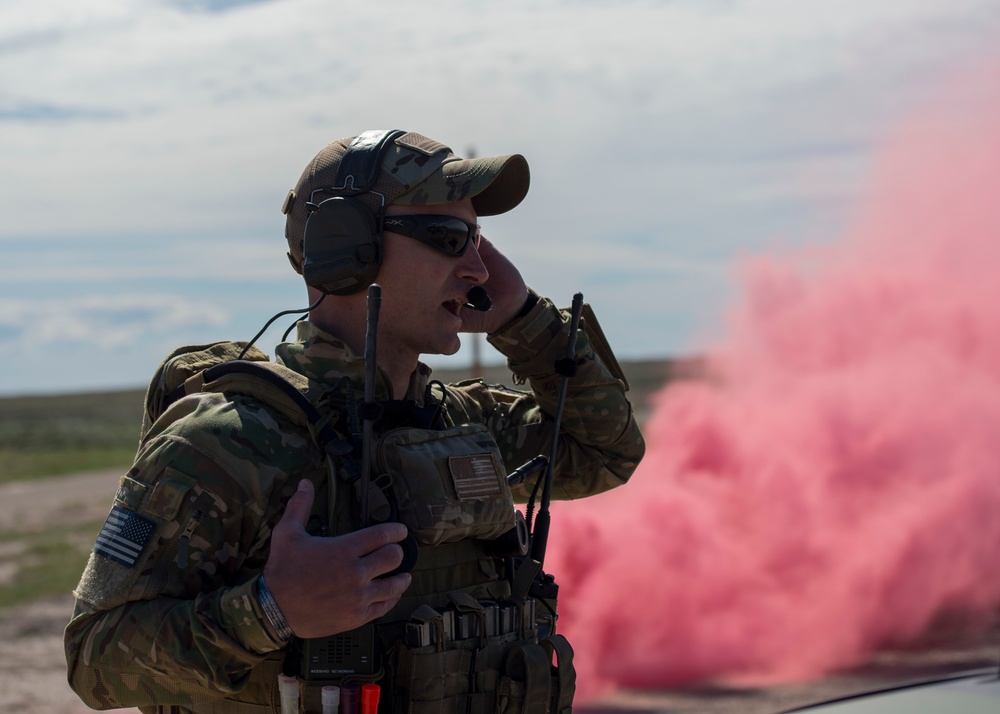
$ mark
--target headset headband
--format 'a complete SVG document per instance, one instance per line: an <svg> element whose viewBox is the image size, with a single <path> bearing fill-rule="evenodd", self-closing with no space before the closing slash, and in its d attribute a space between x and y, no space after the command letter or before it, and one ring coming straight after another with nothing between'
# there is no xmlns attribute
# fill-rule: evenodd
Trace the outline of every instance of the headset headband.
<svg viewBox="0 0 1000 714"><path fill-rule="evenodd" d="M399 130L370 130L359 135L352 141L341 158L333 185L314 189L307 204L309 215L306 222L303 244L303 274L308 285L327 293L343 295L363 290L374 281L382 261L382 219L387 198L374 190L381 171L383 159L395 140L407 132ZM359 197L367 193L381 197L381 204L373 213ZM321 201L314 201L316 194L334 194Z"/></svg>
<svg viewBox="0 0 1000 714"><path fill-rule="evenodd" d="M382 160L396 138L406 134L401 130L369 130L357 136L348 147L340 162L336 178L336 190L348 192L352 195L368 192L374 187L381 169Z"/></svg>

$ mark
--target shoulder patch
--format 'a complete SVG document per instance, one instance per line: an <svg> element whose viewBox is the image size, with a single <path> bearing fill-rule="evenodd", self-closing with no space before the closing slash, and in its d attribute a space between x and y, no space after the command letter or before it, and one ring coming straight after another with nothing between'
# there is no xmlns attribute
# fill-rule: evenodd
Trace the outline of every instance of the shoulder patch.
<svg viewBox="0 0 1000 714"><path fill-rule="evenodd" d="M96 540L93 552L128 568L132 568L142 553L156 527L154 521L120 506L114 506L108 516Z"/></svg>

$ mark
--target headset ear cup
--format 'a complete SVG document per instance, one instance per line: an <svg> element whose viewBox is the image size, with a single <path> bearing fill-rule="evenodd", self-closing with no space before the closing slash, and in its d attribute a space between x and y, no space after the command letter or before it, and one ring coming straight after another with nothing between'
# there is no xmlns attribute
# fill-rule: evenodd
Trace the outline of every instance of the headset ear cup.
<svg viewBox="0 0 1000 714"><path fill-rule="evenodd" d="M303 248L303 275L307 284L328 294L345 295L366 289L375 279L382 261L381 233L370 210L362 204L348 197L332 197L321 202L311 212L305 224Z"/></svg>

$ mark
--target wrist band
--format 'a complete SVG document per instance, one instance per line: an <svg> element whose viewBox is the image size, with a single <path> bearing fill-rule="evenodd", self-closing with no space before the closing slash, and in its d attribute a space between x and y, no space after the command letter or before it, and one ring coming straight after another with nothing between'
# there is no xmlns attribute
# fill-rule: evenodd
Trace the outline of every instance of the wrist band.
<svg viewBox="0 0 1000 714"><path fill-rule="evenodd" d="M528 295L518 313L516 314L514 319L519 319L527 315L539 300L539 295L533 291L529 289Z"/></svg>
<svg viewBox="0 0 1000 714"><path fill-rule="evenodd" d="M257 591L258 601L267 618L275 631L280 641L284 644L288 642L293 638L294 634L284 618L266 585L263 574L258 577Z"/></svg>
<svg viewBox="0 0 1000 714"><path fill-rule="evenodd" d="M526 316L539 301L540 296L528 287L528 294L524 302L518 312L507 322L490 335L497 334L504 331L516 321Z"/></svg>

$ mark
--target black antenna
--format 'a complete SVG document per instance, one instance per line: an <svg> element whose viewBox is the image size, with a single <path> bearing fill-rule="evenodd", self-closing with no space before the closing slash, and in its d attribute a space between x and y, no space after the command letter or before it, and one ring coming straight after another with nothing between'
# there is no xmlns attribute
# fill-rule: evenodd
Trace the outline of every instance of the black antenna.
<svg viewBox="0 0 1000 714"><path fill-rule="evenodd" d="M375 400L375 388L377 360L377 331L381 299L381 287L376 282L369 286L367 296L367 329L364 355L365 369L364 401L363 408L363 431L361 477L361 528L367 528L369 521L369 500L371 461L371 444L373 421L378 418Z"/></svg>
<svg viewBox="0 0 1000 714"><path fill-rule="evenodd" d="M556 411L554 418L553 437L545 475L542 498L536 518L531 539L531 558L539 563L539 567L543 563L551 519L549 510L553 477L553 470L556 459L561 421L570 378L575 374L576 368L575 358L577 335L583 304L583 293L576 293L572 302L568 341L565 356L556 363L556 372L562 375Z"/></svg>

